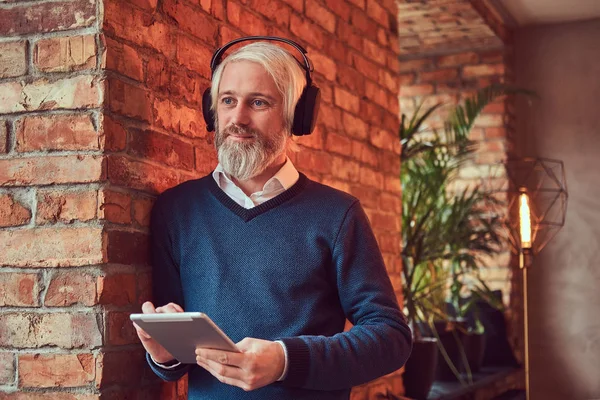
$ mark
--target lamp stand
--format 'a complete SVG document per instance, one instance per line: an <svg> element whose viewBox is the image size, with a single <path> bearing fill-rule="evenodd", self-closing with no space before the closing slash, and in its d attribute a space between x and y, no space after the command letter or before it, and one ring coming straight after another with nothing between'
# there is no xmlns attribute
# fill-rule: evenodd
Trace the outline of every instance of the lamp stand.
<svg viewBox="0 0 600 400"><path fill-rule="evenodd" d="M523 290L524 312L524 348L525 370L525 378L526 400L530 400L530 376L529 353L529 345L528 312L528 291L527 272L528 268L525 262L526 253L526 249L521 249L519 253L519 266L522 271L523 281Z"/></svg>

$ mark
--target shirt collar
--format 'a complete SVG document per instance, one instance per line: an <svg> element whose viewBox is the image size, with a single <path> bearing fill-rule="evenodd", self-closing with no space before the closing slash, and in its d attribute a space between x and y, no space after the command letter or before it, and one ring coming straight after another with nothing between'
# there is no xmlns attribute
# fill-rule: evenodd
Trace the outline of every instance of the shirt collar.
<svg viewBox="0 0 600 400"><path fill-rule="evenodd" d="M299 178L299 173L291 161L288 157L282 167L277 171L273 177L266 181L263 187L263 191L274 184L279 184L285 190L287 190L297 182ZM219 163L212 174L213 178L221 189L225 183L234 184L232 180L227 175L223 169L222 165Z"/></svg>

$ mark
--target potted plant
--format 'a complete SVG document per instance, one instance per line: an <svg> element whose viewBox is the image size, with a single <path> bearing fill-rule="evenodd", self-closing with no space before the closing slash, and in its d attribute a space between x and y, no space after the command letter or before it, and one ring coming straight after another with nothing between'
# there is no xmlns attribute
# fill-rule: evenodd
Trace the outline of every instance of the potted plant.
<svg viewBox="0 0 600 400"><path fill-rule="evenodd" d="M476 191L454 195L448 192L448 186L455 178L459 168L475 150L475 143L468 137L476 118L487 104L508 91L506 87L492 86L482 90L451 111L442 131L426 128L427 121L442 104L437 104L421 112L420 105L410 119L403 115L399 134L402 146L402 163L400 176L402 187L402 249L404 302L406 314L414 336L413 354L407 362L404 379L407 396L414 398L425 398L433 380L435 368L436 341L428 337L432 330L438 336L434 320L448 321L449 317L443 300L446 292L448 265L455 263L464 271L477 268L474 254L487 252L486 248L495 238L495 226L486 225L487 220L473 220L482 192ZM447 354L441 346L442 357L446 358ZM460 372L452 366L456 375Z"/></svg>

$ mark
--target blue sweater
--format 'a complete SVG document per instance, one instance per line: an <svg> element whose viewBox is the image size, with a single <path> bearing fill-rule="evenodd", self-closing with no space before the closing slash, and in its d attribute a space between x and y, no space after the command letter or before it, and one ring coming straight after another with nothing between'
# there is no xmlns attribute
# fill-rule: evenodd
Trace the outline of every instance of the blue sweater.
<svg viewBox="0 0 600 400"><path fill-rule="evenodd" d="M197 365L182 365L173 370L166 370L149 361L154 372L164 380L176 380L189 372L189 399L349 399L350 388L396 370L406 362L411 348L411 334L398 305L377 244L365 214L357 199L345 193L315 182L301 174L297 183L278 196L252 209L244 209L225 194L210 175L178 185L160 195L153 209L151 226L154 293L155 304L178 303L187 311L205 312L235 343L246 337L283 341L287 348L289 368L285 380L251 392L223 384ZM355 326L343 333L346 317Z"/></svg>

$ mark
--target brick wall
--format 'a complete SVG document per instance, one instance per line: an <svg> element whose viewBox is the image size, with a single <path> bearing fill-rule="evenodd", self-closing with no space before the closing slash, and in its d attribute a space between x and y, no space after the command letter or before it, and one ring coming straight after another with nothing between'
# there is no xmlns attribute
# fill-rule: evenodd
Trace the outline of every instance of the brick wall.
<svg viewBox="0 0 600 400"><path fill-rule="evenodd" d="M41 397L61 399L183 398L187 389L185 380L155 390L156 381L147 368L127 315L151 297L147 250L148 215L156 194L183 181L205 175L217 164L211 136L206 132L200 109L201 95L210 80L209 60L216 47L237 36L267 33L291 38L306 46L315 65L315 79L322 92L322 109L315 134L299 140L303 151L292 156L297 167L312 178L359 196L372 222L397 293L401 298L399 244L400 227L398 113L396 7L391 0L312 1L138 0L106 0L102 3L75 0L21 3L10 1L0 2L0 348L0 398L13 399ZM386 391L403 392L399 372L355 390L354 399L364 399Z"/></svg>

